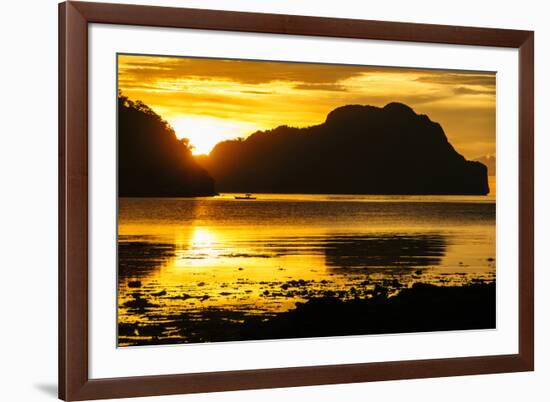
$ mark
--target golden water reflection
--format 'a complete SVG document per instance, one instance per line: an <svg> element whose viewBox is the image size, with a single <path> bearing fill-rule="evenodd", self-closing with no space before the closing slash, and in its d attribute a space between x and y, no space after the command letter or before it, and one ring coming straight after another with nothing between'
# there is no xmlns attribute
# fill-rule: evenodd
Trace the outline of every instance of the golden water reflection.
<svg viewBox="0 0 550 402"><path fill-rule="evenodd" d="M227 197L219 199L171 199L159 200L121 199L119 226L119 324L138 324L163 323L163 337L174 337L174 342L181 341L181 335L170 331L170 321L182 314L203 314L209 311L240 312L247 315L271 315L292 309L296 303L323 296L339 297L344 300L360 297L371 297L378 291L393 293L416 282L431 283L447 286L495 279L495 236L494 203L456 202L443 206L441 202L408 202L402 203L325 201L265 201L261 203L234 202ZM118 337L120 346L129 345L145 335L137 331L133 336Z"/></svg>

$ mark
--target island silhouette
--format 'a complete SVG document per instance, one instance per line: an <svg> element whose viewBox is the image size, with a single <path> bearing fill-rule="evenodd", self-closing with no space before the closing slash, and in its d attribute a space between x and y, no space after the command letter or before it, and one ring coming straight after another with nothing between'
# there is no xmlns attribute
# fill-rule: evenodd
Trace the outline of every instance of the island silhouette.
<svg viewBox="0 0 550 402"><path fill-rule="evenodd" d="M214 181L203 167L198 165L193 156L187 139L178 139L173 128L157 114L146 105L139 101L133 102L125 96L119 93L118 100L118 194L122 197L175 197L208 196L215 195Z"/></svg>
<svg viewBox="0 0 550 402"><path fill-rule="evenodd" d="M425 115L415 113L408 105L394 102L382 107L363 105L346 105L332 110L322 124L304 128L281 126L271 130L257 132L245 138L219 142L208 156L193 157L189 141L177 138L174 130L158 115L140 101L133 102L119 93L118 111L119 197L177 197L214 195L218 192L263 193L354 194L422 195L485 195L489 193L487 166L477 161L468 161L453 148L441 126Z"/></svg>
<svg viewBox="0 0 550 402"><path fill-rule="evenodd" d="M409 106L399 103L390 103L382 108L372 106L350 105L340 107L329 113L324 123L306 128L296 128L281 126L269 131L260 131L243 140L229 140L217 144L208 157L203 158L201 162L215 180L217 191L231 192L302 193L338 194L408 194L412 195L437 194L486 195L489 191L486 166L479 162L468 161L453 148L440 125L432 121L425 115L418 115Z"/></svg>

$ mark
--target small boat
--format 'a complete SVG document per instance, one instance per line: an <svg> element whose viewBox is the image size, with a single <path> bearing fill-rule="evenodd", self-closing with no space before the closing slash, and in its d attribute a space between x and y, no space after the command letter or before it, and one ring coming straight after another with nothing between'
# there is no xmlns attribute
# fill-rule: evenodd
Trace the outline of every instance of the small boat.
<svg viewBox="0 0 550 402"><path fill-rule="evenodd" d="M252 194L248 193L247 193L243 196L235 196L234 198L238 200L254 200L257 198L252 196Z"/></svg>

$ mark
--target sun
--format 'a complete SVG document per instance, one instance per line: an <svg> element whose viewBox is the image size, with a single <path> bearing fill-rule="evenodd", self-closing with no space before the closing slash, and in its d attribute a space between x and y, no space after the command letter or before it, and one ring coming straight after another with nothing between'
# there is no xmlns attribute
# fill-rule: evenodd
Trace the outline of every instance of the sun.
<svg viewBox="0 0 550 402"><path fill-rule="evenodd" d="M253 124L203 116L185 115L187 116L181 116L171 119L170 123L176 132L177 138L188 138L192 147L192 153L195 155L209 154L216 144L222 141L248 135L257 129Z"/></svg>

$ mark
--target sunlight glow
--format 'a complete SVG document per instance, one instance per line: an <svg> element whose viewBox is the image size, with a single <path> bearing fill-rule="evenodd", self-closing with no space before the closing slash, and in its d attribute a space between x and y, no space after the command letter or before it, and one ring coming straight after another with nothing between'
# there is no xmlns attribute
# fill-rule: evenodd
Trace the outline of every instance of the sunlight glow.
<svg viewBox="0 0 550 402"><path fill-rule="evenodd" d="M194 247L199 248L209 247L213 245L216 241L216 237L208 228L196 227L193 232L192 236L191 243Z"/></svg>
<svg viewBox="0 0 550 402"><path fill-rule="evenodd" d="M191 232L182 233L183 237L177 240L179 243L189 245L185 249L178 254L178 258L174 262L174 267L193 267L200 268L214 263L218 257L221 251L218 246L219 239L217 237L215 232L205 227L194 227Z"/></svg>
<svg viewBox="0 0 550 402"><path fill-rule="evenodd" d="M296 63L127 55L118 55L119 89L132 100L140 100L172 125L180 138L189 138L195 155L209 153L217 142L238 137L246 138L257 130L269 130L284 124L293 127L306 127L324 122L329 112L345 104L360 104L380 107L395 101L407 104L418 114L425 114L443 127L448 138L455 148L468 159L477 159L483 154L495 154L496 106L496 75L492 73L404 68L394 68L306 63Z"/></svg>
<svg viewBox="0 0 550 402"><path fill-rule="evenodd" d="M188 116L179 116L171 120L170 123L176 132L177 138L188 138L192 147L192 153L196 155L204 154L208 154L218 142L247 135L257 130L253 124L208 117L187 115Z"/></svg>

